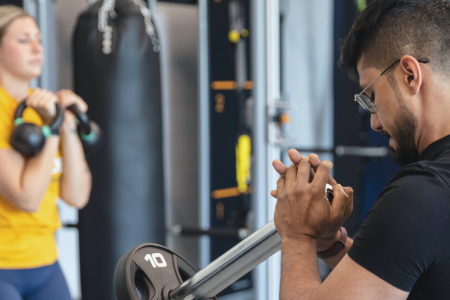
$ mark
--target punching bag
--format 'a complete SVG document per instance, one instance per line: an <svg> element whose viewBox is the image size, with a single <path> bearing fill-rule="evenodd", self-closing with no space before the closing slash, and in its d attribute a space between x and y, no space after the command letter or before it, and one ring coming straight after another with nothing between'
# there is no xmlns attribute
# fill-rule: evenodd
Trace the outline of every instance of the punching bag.
<svg viewBox="0 0 450 300"><path fill-rule="evenodd" d="M165 243L163 178L161 81L160 75L159 43L151 18L150 12L142 0L106 0L96 2L79 16L73 39L75 92L83 98L89 106L88 114L104 130L103 143L99 152L87 159L94 179L89 203L79 214L81 285L83 300L115 299L113 280L114 268L120 257L130 249L140 243Z"/></svg>

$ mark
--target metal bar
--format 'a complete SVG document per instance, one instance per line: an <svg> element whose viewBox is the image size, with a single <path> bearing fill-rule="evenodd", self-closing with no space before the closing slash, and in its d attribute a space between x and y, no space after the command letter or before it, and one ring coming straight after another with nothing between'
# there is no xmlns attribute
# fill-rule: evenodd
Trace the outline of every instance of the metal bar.
<svg viewBox="0 0 450 300"><path fill-rule="evenodd" d="M275 227L274 221L272 220L247 238L218 258L170 293L170 300L184 300L205 299L213 297L268 258L281 249L281 239Z"/></svg>
<svg viewBox="0 0 450 300"><path fill-rule="evenodd" d="M319 153L327 153L331 152L339 156L349 156L372 157L384 157L389 155L389 149L386 147L368 147L346 146L336 146L338 147L325 149L326 148L296 148L296 150L300 152Z"/></svg>
<svg viewBox="0 0 450 300"><path fill-rule="evenodd" d="M78 223L75 224L71 223L66 223L62 224L62 227L67 228L78 228Z"/></svg>
<svg viewBox="0 0 450 300"><path fill-rule="evenodd" d="M172 228L171 233L172 235L191 236L203 236L203 235L211 237L224 238L229 238L242 240L248 237L250 233L249 229L245 228L234 228L236 229L228 228L211 228L206 230L199 228L195 228L187 227L180 225L176 225Z"/></svg>
<svg viewBox="0 0 450 300"><path fill-rule="evenodd" d="M381 157L388 156L389 154L389 149L386 147L362 147L342 146L337 146L335 149L335 153L339 156L345 156L343 155L352 156L373 157Z"/></svg>

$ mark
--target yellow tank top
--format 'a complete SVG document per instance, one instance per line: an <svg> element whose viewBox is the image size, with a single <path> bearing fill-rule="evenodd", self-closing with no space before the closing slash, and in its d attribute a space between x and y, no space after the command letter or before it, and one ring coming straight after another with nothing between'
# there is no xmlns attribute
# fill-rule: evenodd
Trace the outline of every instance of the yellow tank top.
<svg viewBox="0 0 450 300"><path fill-rule="evenodd" d="M61 225L56 204L59 194L60 181L62 170L62 161L59 151L54 161L54 167L52 173L52 179L46 192L42 200L39 210L34 213L30 213L22 211L12 204L0 194L0 268L5 269L13 269L34 268L52 264L57 260L57 252L54 233ZM10 137L14 128L13 124L15 111L19 103L14 99L0 86L0 151L12 148L10 144ZM42 120L38 114L31 108L27 108L23 115L24 121L42 125Z"/></svg>

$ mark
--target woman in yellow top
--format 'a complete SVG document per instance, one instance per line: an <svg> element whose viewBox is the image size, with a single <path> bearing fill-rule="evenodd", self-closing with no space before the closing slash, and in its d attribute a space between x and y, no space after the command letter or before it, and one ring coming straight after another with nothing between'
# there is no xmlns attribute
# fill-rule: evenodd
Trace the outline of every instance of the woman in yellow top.
<svg viewBox="0 0 450 300"><path fill-rule="evenodd" d="M55 93L41 89L30 90L29 82L41 74L43 55L43 50L40 40L40 32L34 20L19 7L9 6L0 6L0 299L17 300L70 300L67 285L57 262L57 252L54 233L61 226L56 205L58 196L69 205L80 209L87 204L91 188L91 176L76 129L76 119L70 112L65 111L64 121L60 129L60 134L54 133L47 138L43 149L37 156L26 159L10 146L10 137L14 127L14 113L19 103L25 100L28 107L23 114L24 121L41 125L50 123L56 113L55 103L58 102L64 107L75 103L82 112L86 112L87 106L82 99L70 91L66 90Z"/></svg>

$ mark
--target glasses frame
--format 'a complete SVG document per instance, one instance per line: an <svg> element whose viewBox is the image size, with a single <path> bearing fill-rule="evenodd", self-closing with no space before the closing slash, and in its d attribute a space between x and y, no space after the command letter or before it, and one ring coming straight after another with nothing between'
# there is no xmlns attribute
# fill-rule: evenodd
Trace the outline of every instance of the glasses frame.
<svg viewBox="0 0 450 300"><path fill-rule="evenodd" d="M376 107L373 100L364 92L376 81L390 69L402 59L398 59L388 67L376 78L365 88L358 94L354 94L354 101L359 103L363 109L372 114L376 114ZM427 59L418 59L416 60L420 63L424 63L425 64L429 62L429 60Z"/></svg>

